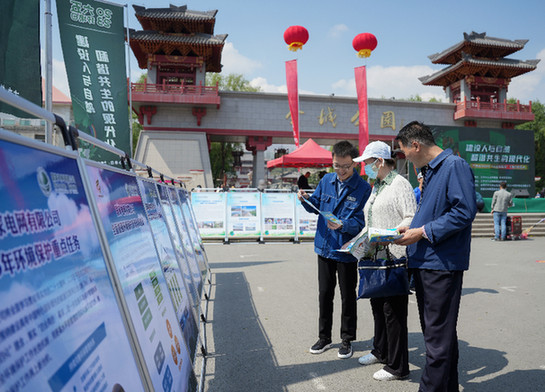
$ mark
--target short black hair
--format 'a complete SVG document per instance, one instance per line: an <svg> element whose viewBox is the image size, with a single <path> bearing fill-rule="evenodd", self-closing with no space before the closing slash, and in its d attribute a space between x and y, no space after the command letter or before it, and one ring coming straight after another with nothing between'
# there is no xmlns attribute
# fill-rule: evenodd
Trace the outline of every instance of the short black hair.
<svg viewBox="0 0 545 392"><path fill-rule="evenodd" d="M430 146L436 145L431 129L423 123L417 121L413 121L403 127L399 132L395 139L397 141L401 142L405 146L409 145L413 140L423 145Z"/></svg>
<svg viewBox="0 0 545 392"><path fill-rule="evenodd" d="M507 183L504 181L503 181L499 183L500 187L500 188L505 189L507 188Z"/></svg>
<svg viewBox="0 0 545 392"><path fill-rule="evenodd" d="M332 150L332 154L333 156L344 157L350 156L351 158L355 158L359 156L359 153L356 147L353 146L349 141L345 140L343 141L338 142L333 146Z"/></svg>

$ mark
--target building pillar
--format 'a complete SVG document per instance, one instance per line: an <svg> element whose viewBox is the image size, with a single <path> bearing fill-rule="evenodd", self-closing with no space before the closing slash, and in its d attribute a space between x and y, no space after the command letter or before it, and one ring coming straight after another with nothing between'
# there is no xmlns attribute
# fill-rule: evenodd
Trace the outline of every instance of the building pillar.
<svg viewBox="0 0 545 392"><path fill-rule="evenodd" d="M503 87L502 86L499 90L498 104L499 103L503 103L506 99L507 101L507 88Z"/></svg>
<svg viewBox="0 0 545 392"><path fill-rule="evenodd" d="M447 102L453 102L452 94L452 90L450 86L447 86L445 89L445 91Z"/></svg>
<svg viewBox="0 0 545 392"><path fill-rule="evenodd" d="M262 136L249 136L246 141L246 150L252 151L253 157L253 171L252 182L251 187L255 188L258 184L260 179L266 180L265 163L264 156L264 152L272 143L272 137Z"/></svg>
<svg viewBox="0 0 545 392"><path fill-rule="evenodd" d="M466 101L471 101L471 93L470 88L465 79L465 78L460 80L460 100L463 101L465 97L468 100Z"/></svg>

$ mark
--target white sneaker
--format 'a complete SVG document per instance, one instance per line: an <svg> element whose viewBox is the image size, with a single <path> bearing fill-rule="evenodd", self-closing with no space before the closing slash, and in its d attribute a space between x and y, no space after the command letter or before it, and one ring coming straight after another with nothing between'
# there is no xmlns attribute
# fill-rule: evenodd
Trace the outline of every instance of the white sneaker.
<svg viewBox="0 0 545 392"><path fill-rule="evenodd" d="M383 369L380 370L374 373L373 378L378 381L385 381L400 380L404 379L408 377L408 375L404 376L398 376L394 375Z"/></svg>
<svg viewBox="0 0 545 392"><path fill-rule="evenodd" d="M372 354L370 353L366 355L359 358L358 361L361 365L369 365L381 362Z"/></svg>

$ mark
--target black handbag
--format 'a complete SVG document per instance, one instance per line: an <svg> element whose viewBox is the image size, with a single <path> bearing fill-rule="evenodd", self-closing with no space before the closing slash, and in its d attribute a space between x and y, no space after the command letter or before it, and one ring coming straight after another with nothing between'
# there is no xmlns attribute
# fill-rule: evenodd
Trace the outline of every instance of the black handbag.
<svg viewBox="0 0 545 392"><path fill-rule="evenodd" d="M394 259L389 251L388 247L385 248L387 257L378 257L379 250L378 246L373 258L365 258L358 262L359 281L358 294L358 298L375 298L408 295L409 291L409 283L406 256L399 259Z"/></svg>

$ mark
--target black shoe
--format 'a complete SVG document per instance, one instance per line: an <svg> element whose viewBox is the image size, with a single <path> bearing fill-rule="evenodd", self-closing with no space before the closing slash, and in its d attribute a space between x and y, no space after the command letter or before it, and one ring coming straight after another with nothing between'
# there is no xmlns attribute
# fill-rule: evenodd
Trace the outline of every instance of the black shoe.
<svg viewBox="0 0 545 392"><path fill-rule="evenodd" d="M350 358L353 354L352 347L350 341L346 340L343 340L338 352L338 357L344 359Z"/></svg>
<svg viewBox="0 0 545 392"><path fill-rule="evenodd" d="M332 343L331 339L327 339L321 338L309 349L310 353L315 354L320 354L324 352L326 350L332 347Z"/></svg>

